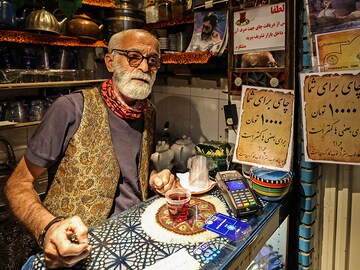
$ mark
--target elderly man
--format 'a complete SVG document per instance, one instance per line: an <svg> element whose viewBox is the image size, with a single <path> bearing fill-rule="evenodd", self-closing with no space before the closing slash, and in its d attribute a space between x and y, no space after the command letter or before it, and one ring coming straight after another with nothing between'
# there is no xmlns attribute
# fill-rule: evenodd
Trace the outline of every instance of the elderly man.
<svg viewBox="0 0 360 270"><path fill-rule="evenodd" d="M24 155L6 185L5 190L11 210L17 218L33 235L44 252L46 263L49 268L70 267L88 256L91 248L88 242L88 227L124 210L147 198L149 187L161 194L172 188L174 184L174 177L168 169L158 173L149 170L149 160L154 147L154 108L147 98L150 94L161 61L158 40L146 30L132 29L115 34L109 41L108 50L104 60L108 71L113 74L111 79L104 82L98 87L83 90L58 98L50 108L29 143ZM50 186L42 203L33 188L35 180L48 169Z"/></svg>

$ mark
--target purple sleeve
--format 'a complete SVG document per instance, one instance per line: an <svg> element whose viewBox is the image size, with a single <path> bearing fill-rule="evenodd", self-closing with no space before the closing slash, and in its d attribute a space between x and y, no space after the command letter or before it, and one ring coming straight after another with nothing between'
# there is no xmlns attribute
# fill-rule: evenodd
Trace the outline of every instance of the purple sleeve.
<svg viewBox="0 0 360 270"><path fill-rule="evenodd" d="M39 166L48 168L61 158L71 138L78 128L81 120L83 108L83 97L81 93L75 93L60 97L59 96L47 111L44 117L36 130L30 140L24 154L29 161Z"/></svg>

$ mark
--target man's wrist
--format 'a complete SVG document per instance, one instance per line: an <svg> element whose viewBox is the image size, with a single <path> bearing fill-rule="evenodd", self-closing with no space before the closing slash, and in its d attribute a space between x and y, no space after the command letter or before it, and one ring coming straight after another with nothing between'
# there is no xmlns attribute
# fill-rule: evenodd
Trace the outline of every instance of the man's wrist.
<svg viewBox="0 0 360 270"><path fill-rule="evenodd" d="M65 218L61 216L60 217L56 217L47 224L41 232L39 236L37 241L39 246L43 249L44 248L44 244L45 236L48 230L49 230L52 225L63 220Z"/></svg>

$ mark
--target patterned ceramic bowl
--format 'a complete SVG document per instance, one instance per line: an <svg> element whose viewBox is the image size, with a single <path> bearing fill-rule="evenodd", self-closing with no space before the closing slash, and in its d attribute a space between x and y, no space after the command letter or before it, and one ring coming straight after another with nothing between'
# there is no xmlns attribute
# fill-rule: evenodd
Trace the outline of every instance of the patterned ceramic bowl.
<svg viewBox="0 0 360 270"><path fill-rule="evenodd" d="M290 189L292 181L293 176L293 172L288 172L272 170L254 167L250 168L250 179L252 183L252 187L255 192L263 199L269 201L277 201L284 197Z"/></svg>

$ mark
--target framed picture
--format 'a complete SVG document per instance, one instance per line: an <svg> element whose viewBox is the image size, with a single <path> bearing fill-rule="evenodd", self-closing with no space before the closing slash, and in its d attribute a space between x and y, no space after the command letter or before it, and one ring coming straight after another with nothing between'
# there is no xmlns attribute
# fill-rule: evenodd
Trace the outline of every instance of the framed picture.
<svg viewBox="0 0 360 270"><path fill-rule="evenodd" d="M217 54L221 52L224 44L227 39L227 14L228 14L226 10L222 10L218 11L211 11L213 12L204 11L194 12L194 28L192 37L189 45L186 52L205 51L209 51Z"/></svg>
<svg viewBox="0 0 360 270"><path fill-rule="evenodd" d="M354 0L306 0L306 7L308 19L308 29L310 30L310 34L313 35L320 33L332 32L342 30L351 29L355 29L360 27L360 1Z"/></svg>

